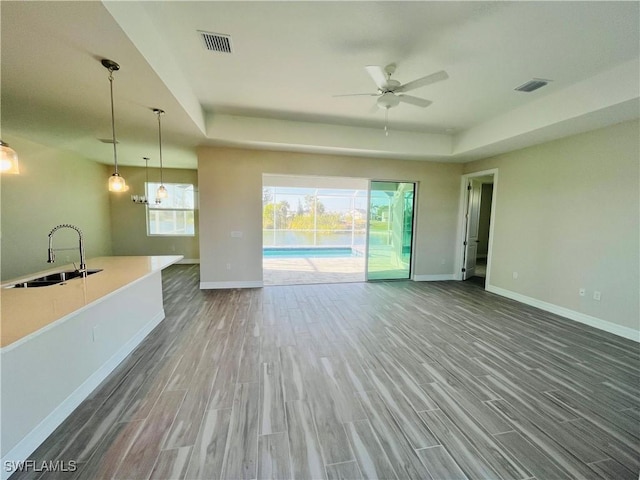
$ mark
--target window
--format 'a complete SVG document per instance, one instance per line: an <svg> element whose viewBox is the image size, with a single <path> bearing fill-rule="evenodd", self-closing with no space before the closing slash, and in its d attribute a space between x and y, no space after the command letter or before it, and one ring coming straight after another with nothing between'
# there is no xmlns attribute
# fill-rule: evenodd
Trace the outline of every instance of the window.
<svg viewBox="0 0 640 480"><path fill-rule="evenodd" d="M355 189L343 189L308 187L268 186L263 188L263 246L270 247L334 246L351 247L364 245L366 232L367 198L367 190Z"/></svg>
<svg viewBox="0 0 640 480"><path fill-rule="evenodd" d="M168 198L163 200L161 204L156 204L153 200L156 196L156 191L161 184L150 182L146 184L147 198L151 199L147 209L147 225L148 235L152 236L156 235L163 236L191 236L195 235L195 222L194 218L195 204L195 190L193 184L164 183L168 193Z"/></svg>

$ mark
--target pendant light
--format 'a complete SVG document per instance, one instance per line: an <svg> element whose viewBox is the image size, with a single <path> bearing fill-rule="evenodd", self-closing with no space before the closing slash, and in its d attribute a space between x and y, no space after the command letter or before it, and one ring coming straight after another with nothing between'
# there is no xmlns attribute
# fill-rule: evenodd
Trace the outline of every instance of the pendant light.
<svg viewBox="0 0 640 480"><path fill-rule="evenodd" d="M119 66L115 61L104 59L100 61L104 67L109 71L110 92L111 106L111 114L112 136L113 145L114 163L115 170L109 179L108 184L109 191L114 192L120 192L128 190L125 180L118 172L117 153L117 144L115 128L114 99L113 101L113 72L119 70Z"/></svg>
<svg viewBox="0 0 640 480"><path fill-rule="evenodd" d="M5 174L19 174L18 156L14 149L0 139L0 173Z"/></svg>
<svg viewBox="0 0 640 480"><path fill-rule="evenodd" d="M166 188L163 183L163 169L162 146L162 138L161 121L161 117L165 112L162 110L154 107L153 112L157 115L158 121L159 150L160 168L160 185L156 193L156 203L160 203L164 199L168 198L168 192Z"/></svg>
<svg viewBox="0 0 640 480"><path fill-rule="evenodd" d="M148 184L148 164L149 158L147 157L142 157L145 162L145 173L146 177L145 188L145 193L142 195L132 195L131 198L132 201L137 204L148 204L148 198L146 193L146 189Z"/></svg>

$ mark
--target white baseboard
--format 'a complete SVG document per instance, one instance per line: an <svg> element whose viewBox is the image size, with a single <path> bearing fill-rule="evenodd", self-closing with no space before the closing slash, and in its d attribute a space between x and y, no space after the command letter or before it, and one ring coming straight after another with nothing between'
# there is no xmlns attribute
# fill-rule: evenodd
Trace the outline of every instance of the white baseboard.
<svg viewBox="0 0 640 480"><path fill-rule="evenodd" d="M413 280L416 281L442 281L455 280L455 274L437 274L435 275L414 275Z"/></svg>
<svg viewBox="0 0 640 480"><path fill-rule="evenodd" d="M549 312L578 322L640 343L640 331L620 325L560 306L546 302L495 286L489 285L485 290Z"/></svg>
<svg viewBox="0 0 640 480"><path fill-rule="evenodd" d="M183 259L175 263L178 264L198 264L200 263L200 259L193 259L183 258Z"/></svg>
<svg viewBox="0 0 640 480"><path fill-rule="evenodd" d="M44 419L3 457L1 461L2 466L0 478L5 480L13 473L4 467L9 464L15 465L27 459L53 432L100 384L147 336L166 316L163 308L134 336L73 392L54 410Z"/></svg>
<svg viewBox="0 0 640 480"><path fill-rule="evenodd" d="M225 289L248 288L263 288L263 281L233 281L231 282L200 282L200 290L213 289Z"/></svg>

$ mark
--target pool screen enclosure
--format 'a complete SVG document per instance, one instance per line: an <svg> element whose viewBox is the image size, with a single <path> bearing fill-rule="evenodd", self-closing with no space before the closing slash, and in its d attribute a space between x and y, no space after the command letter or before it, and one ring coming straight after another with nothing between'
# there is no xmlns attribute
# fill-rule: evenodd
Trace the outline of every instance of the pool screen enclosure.
<svg viewBox="0 0 640 480"><path fill-rule="evenodd" d="M300 258L318 259L342 258L362 275L361 280L376 280L409 279L411 275L411 265L415 184L410 182L372 181L362 179L263 175L263 259L273 265L274 259L280 259L290 267L296 263L285 260ZM314 265L320 265L320 260L313 260ZM354 281L352 275L346 281Z"/></svg>

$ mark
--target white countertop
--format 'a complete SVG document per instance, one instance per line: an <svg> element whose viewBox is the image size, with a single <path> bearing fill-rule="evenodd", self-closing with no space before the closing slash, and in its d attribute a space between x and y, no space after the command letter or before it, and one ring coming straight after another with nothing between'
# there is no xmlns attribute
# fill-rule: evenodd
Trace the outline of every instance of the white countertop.
<svg viewBox="0 0 640 480"><path fill-rule="evenodd" d="M179 255L170 256L132 256L100 257L87 260L87 269L102 269L102 271L83 278L72 279L63 284L31 288L4 288L4 287L51 273L66 270L73 270L73 265L62 265L3 283L0 287L0 308L1 316L0 347L3 348L77 312L115 293L122 288L180 261L183 257Z"/></svg>

